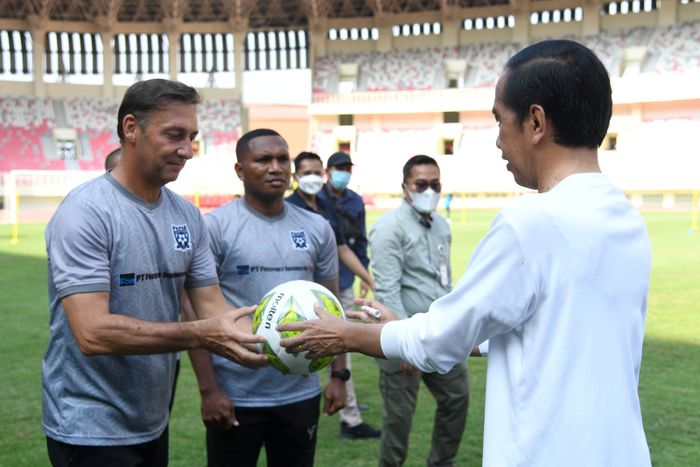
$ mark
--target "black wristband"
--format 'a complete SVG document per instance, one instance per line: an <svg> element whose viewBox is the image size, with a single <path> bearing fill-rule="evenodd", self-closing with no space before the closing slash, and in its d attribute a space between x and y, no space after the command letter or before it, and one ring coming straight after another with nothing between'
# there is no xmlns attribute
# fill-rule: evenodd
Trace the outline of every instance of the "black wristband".
<svg viewBox="0 0 700 467"><path fill-rule="evenodd" d="M351 375L351 371L346 368L341 370L331 372L331 378L339 379L340 380L344 382L346 382L350 379Z"/></svg>

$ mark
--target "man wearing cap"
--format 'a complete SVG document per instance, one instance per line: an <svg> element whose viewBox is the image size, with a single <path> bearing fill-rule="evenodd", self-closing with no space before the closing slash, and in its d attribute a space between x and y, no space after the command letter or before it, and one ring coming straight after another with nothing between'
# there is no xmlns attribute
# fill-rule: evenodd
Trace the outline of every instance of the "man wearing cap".
<svg viewBox="0 0 700 467"><path fill-rule="evenodd" d="M360 195L347 187L351 177L353 164L349 155L344 152L336 152L330 156L327 162L326 171L328 181L316 197L321 201L334 207L339 221L342 234L349 247L366 269L370 263L367 254L367 247L368 243L366 231L364 203ZM340 412L341 418L340 434L342 438L349 439L376 438L380 436L380 431L375 429L363 422L352 385L348 384L347 393L348 397L345 408ZM355 297L353 287L355 279L355 274L341 263L339 267L339 275L340 301L345 309L351 309ZM361 284L361 295L365 296L371 285L363 280ZM351 369L350 354L346 354L346 367Z"/></svg>
<svg viewBox="0 0 700 467"><path fill-rule="evenodd" d="M323 188L323 165L320 157L316 153L304 151L298 154L294 161L295 172L294 177L298 185L297 189L285 200L303 209L319 214L327 220L334 232L338 249L339 264L343 265L367 284L374 290L374 281L364 265L360 261L355 254L349 247L343 234L336 210L332 205L320 199L317 195Z"/></svg>

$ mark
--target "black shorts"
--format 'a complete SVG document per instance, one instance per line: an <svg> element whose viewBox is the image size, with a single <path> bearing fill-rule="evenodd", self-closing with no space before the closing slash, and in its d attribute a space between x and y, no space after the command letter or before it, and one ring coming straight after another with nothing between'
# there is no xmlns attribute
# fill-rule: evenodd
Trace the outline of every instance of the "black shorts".
<svg viewBox="0 0 700 467"><path fill-rule="evenodd" d="M163 433L155 440L141 444L120 446L91 446L67 444L47 437L47 446L49 459L53 467L92 467L96 466L103 467L166 467L168 463L168 431L167 426Z"/></svg>
<svg viewBox="0 0 700 467"><path fill-rule="evenodd" d="M207 429L207 451L209 467L256 467L261 447L265 446L268 467L313 467L320 407L320 395L309 399L296 403L275 407L255 408L235 407L235 415L240 425L228 430Z"/></svg>

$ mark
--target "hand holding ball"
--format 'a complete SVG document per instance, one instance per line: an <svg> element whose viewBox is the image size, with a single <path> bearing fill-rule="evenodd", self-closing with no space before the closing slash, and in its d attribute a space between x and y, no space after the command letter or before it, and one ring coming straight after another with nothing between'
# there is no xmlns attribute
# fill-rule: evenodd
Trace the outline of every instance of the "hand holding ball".
<svg viewBox="0 0 700 467"><path fill-rule="evenodd" d="M263 351L272 366L281 372L297 375L307 375L323 368L332 362L334 357L330 356L311 359L305 358L306 352L288 353L286 349L280 346L280 339L290 337L299 333L290 331L284 332L277 332L276 325L314 319L318 319L313 306L319 304L329 312L337 317L345 319L343 308L337 299L328 289L314 282L299 280L284 283L274 288L267 293L255 310L253 321L253 333L265 337L266 341L263 347Z"/></svg>

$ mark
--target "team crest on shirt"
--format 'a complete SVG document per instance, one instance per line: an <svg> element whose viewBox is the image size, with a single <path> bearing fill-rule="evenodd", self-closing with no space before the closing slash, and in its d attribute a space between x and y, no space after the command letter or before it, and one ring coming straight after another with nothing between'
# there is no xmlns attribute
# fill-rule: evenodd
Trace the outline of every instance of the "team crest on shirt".
<svg viewBox="0 0 700 467"><path fill-rule="evenodd" d="M308 245L308 241L306 233L303 229L299 231L290 231L291 238L294 249L301 250L308 250L309 246Z"/></svg>
<svg viewBox="0 0 700 467"><path fill-rule="evenodd" d="M191 237L186 223L181 225L171 225L174 239L175 241L175 250L180 251L187 251L192 249L191 241Z"/></svg>

